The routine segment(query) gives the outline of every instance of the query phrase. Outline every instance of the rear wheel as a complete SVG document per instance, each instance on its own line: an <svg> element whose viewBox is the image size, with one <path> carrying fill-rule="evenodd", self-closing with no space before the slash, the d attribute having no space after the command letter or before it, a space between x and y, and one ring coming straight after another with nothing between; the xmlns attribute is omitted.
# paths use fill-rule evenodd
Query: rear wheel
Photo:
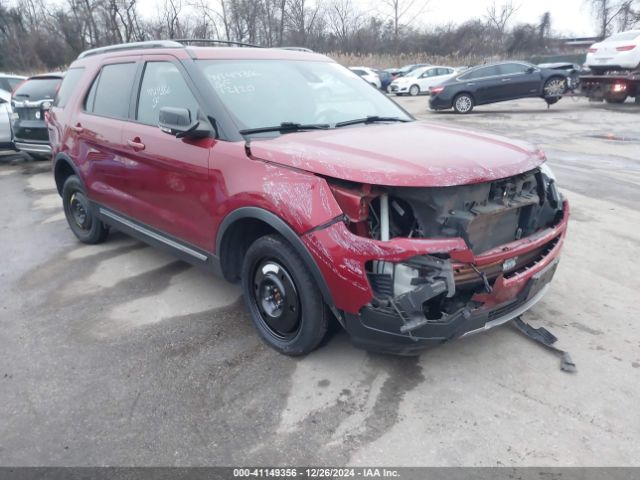
<svg viewBox="0 0 640 480"><path fill-rule="evenodd" d="M89 244L96 244L101 243L107 238L109 230L107 226L101 221L97 217L84 191L82 184L77 176L71 174L63 184L62 195L64 211L68 223L72 231L81 242Z"/></svg>
<svg viewBox="0 0 640 480"><path fill-rule="evenodd" d="M453 105L454 110L458 113L465 114L471 112L474 106L474 101L470 94L463 93L458 95L454 98Z"/></svg>
<svg viewBox="0 0 640 480"><path fill-rule="evenodd" d="M322 297L310 272L296 251L280 235L267 235L256 240L246 252L242 269L242 285L245 302L250 312L252 320L261 338L270 346L281 353L293 356L304 355L315 349L324 338L328 327L328 316Z"/></svg>
<svg viewBox="0 0 640 480"><path fill-rule="evenodd" d="M417 96L420 92L420 87L417 85L412 85L409 90L409 94L412 96Z"/></svg>

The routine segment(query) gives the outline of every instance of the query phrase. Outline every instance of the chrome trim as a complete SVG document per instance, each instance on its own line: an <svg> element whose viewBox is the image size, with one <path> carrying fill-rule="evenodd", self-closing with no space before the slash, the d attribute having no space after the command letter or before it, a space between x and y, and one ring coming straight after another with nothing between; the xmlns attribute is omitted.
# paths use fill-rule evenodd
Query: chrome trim
<svg viewBox="0 0 640 480"><path fill-rule="evenodd" d="M51 145L45 144L36 144L19 142L15 141L15 146L17 150L22 151L29 153L52 153Z"/></svg>
<svg viewBox="0 0 640 480"><path fill-rule="evenodd" d="M494 320L488 322L482 327L465 333L459 338L463 338L477 334L501 325L523 314L523 313L531 308L542 299L550 287L548 283L547 285L543 286L539 292L527 302L516 309Z"/></svg>
<svg viewBox="0 0 640 480"><path fill-rule="evenodd" d="M205 262L209 257L199 252L151 230L141 226L109 210L100 207L99 211L101 214L114 220L155 240L159 241L171 247L181 251L203 262Z"/></svg>

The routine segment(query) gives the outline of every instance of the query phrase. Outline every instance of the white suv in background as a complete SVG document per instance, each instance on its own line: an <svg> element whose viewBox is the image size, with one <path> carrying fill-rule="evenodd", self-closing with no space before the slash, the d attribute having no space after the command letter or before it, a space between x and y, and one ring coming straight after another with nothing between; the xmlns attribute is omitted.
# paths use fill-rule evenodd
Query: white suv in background
<svg viewBox="0 0 640 480"><path fill-rule="evenodd" d="M381 82L379 77L377 73L372 69L368 67L349 67L350 70L362 78L370 84L378 89L382 88L381 87Z"/></svg>
<svg viewBox="0 0 640 480"><path fill-rule="evenodd" d="M599 71L610 70L618 68L623 69L633 69L640 68L640 30L631 30L624 32L615 34L598 43L593 44L587 51L587 55L585 64L595 73Z"/></svg>

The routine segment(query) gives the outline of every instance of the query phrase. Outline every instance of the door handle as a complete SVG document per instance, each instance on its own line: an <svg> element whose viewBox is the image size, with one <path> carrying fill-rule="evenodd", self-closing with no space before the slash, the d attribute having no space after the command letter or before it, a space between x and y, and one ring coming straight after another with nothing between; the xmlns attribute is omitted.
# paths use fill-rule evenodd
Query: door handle
<svg viewBox="0 0 640 480"><path fill-rule="evenodd" d="M507 82L511 80L507 78L506 78L505 78L500 81L505 82Z"/></svg>
<svg viewBox="0 0 640 480"><path fill-rule="evenodd" d="M475 84L474 82L470 82L470 83L465 84L468 86L474 86Z"/></svg>
<svg viewBox="0 0 640 480"><path fill-rule="evenodd" d="M132 140L128 140L127 143L132 149L136 151L140 151L145 149L145 144L141 142L140 138L136 136L136 138Z"/></svg>
<svg viewBox="0 0 640 480"><path fill-rule="evenodd" d="M84 129L83 128L80 123L79 123L74 126L71 126L70 129L75 132L78 133L82 133Z"/></svg>

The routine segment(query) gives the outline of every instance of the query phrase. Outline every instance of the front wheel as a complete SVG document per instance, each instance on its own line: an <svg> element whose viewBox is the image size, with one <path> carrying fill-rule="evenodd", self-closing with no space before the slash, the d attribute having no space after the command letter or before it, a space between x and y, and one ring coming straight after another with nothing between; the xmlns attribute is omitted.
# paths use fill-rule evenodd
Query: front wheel
<svg viewBox="0 0 640 480"><path fill-rule="evenodd" d="M420 92L420 87L417 85L412 85L409 90L409 94L412 96L417 96Z"/></svg>
<svg viewBox="0 0 640 480"><path fill-rule="evenodd" d="M456 96L453 103L453 107L456 113L465 114L471 112L474 106L474 101L470 94L463 93Z"/></svg>
<svg viewBox="0 0 640 480"><path fill-rule="evenodd" d="M552 77L546 81L543 87L543 94L545 98L558 98L564 94L567 88L567 83L566 79L558 77Z"/></svg>
<svg viewBox="0 0 640 480"><path fill-rule="evenodd" d="M89 244L95 244L102 243L108 236L109 229L103 222L99 220L84 191L83 185L77 176L71 175L64 183L62 191L62 197L65 216L72 231L81 242Z"/></svg>
<svg viewBox="0 0 640 480"><path fill-rule="evenodd" d="M292 356L304 355L314 350L324 338L328 327L327 311L317 285L307 267L294 248L278 235L267 235L256 240L248 249L244 258L241 277L244 298L254 324L262 340L270 346L281 353Z"/></svg>

